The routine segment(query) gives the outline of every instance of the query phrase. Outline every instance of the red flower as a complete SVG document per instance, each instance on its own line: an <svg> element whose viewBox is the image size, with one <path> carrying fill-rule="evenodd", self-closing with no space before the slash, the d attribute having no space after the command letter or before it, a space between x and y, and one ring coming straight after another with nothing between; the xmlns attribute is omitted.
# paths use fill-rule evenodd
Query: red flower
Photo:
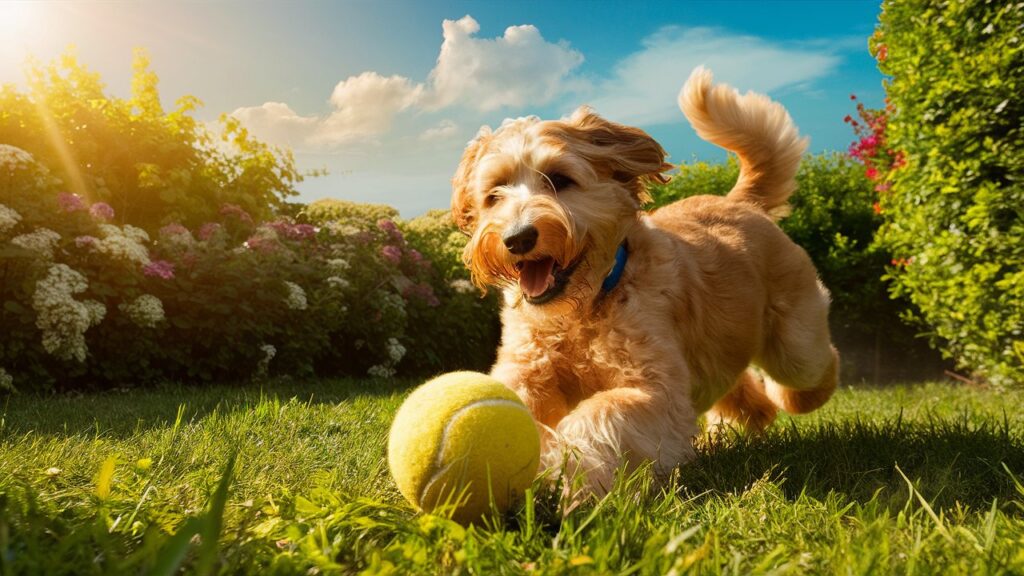
<svg viewBox="0 0 1024 576"><path fill-rule="evenodd" d="M879 215L882 213L882 209L879 202L877 201L875 202L874 202L872 207L873 209L874 214Z"/></svg>

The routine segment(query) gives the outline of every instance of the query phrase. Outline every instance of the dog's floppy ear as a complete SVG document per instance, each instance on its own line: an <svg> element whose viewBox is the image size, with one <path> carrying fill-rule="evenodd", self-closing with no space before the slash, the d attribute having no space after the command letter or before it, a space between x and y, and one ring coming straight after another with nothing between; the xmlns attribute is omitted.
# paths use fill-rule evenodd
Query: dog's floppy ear
<svg viewBox="0 0 1024 576"><path fill-rule="evenodd" d="M473 140L468 143L452 181L453 193L451 203L451 207L453 219L458 227L464 234L471 235L476 223L476 201L472 193L472 182L475 172L475 168L492 133L489 127L483 126Z"/></svg>
<svg viewBox="0 0 1024 576"><path fill-rule="evenodd" d="M570 135L576 140L576 151L598 166L605 166L609 176L631 187L637 200L641 203L651 201L645 185L649 181L664 183L670 179L662 174L673 167L665 161L666 152L653 138L641 129L612 122L601 117L588 107L584 106L577 109L567 121Z"/></svg>

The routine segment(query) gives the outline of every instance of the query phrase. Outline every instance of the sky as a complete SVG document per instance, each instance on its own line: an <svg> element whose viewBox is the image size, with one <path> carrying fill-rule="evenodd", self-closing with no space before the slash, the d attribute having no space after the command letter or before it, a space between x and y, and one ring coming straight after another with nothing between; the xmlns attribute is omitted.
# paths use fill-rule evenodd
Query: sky
<svg viewBox="0 0 1024 576"><path fill-rule="evenodd" d="M586 103L608 119L645 128L669 153L671 162L724 159L723 151L698 139L676 106L676 95L694 66L705 65L721 80L741 90L763 91L786 106L815 152L845 149L853 138L842 117L853 112L852 93L871 106L882 103L882 77L866 47L878 17L877 1L778 1L659 2L490 0L469 2L378 1L93 1L0 0L0 83L23 83L26 57L49 61L73 44L82 62L102 75L112 95L129 94L132 49L147 49L167 107L182 95L195 95L205 103L196 116L212 124L223 112L235 115L261 139L293 149L300 169L326 169L328 174L300 183L300 202L329 197L394 205L407 217L449 205L450 181L465 145L483 125L498 126L504 118L533 115L556 120Z"/></svg>

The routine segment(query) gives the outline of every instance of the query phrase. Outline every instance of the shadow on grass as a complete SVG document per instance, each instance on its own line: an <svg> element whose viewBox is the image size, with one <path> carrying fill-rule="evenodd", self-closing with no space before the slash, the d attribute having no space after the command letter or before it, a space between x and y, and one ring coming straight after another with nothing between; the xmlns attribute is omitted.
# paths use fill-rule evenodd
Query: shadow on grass
<svg viewBox="0 0 1024 576"><path fill-rule="evenodd" d="M759 480L767 479L777 483L788 497L794 498L803 493L821 500L832 491L856 502L864 503L876 498L890 507L902 507L910 496L906 478L913 482L915 489L934 506L946 508L959 503L975 509L990 507L994 497L1004 503L1011 499L1021 499L1009 470L1020 480L1024 478L1024 437L1006 421L990 420L980 424L963 419L933 419L909 423L900 421L880 422L849 421L798 426L794 423L774 429L764 436L747 438L737 435L707 442L698 452L696 460L680 469L680 486L689 495L741 492Z"/></svg>
<svg viewBox="0 0 1024 576"><path fill-rule="evenodd" d="M9 396L0 400L0 438L28 433L60 436L87 434L121 438L156 428L173 426L183 405L182 418L185 422L200 420L215 411L228 412L251 409L266 401L283 403L293 398L312 405L335 404L361 397L378 398L402 394L419 382L399 381L339 380L313 381L273 381L260 385L219 385L203 387L180 385L170 385L147 389L78 394L34 395L29 394Z"/></svg>

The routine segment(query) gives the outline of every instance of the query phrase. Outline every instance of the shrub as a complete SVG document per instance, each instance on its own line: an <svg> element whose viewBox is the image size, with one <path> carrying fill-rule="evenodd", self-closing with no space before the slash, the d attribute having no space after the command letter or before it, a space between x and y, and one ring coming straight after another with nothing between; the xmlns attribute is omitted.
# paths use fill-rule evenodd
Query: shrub
<svg viewBox="0 0 1024 576"><path fill-rule="evenodd" d="M214 218L224 203L239 205L259 219L268 219L287 197L297 194L293 186L302 179L290 154L254 140L235 119L223 116L221 142L191 115L201 102L190 96L179 98L172 111L165 111L161 104L157 76L151 71L145 53L135 53L131 98L123 99L108 95L98 75L81 65L71 52L49 66L34 65L28 70L29 90L25 94L12 85L0 87L0 141L28 152L62 182L63 188L93 202L102 202L112 207L119 224L129 223L152 233L164 224L176 222L194 227Z"/></svg>
<svg viewBox="0 0 1024 576"><path fill-rule="evenodd" d="M426 254L449 258L452 250L432 239L450 237L454 227L449 220L425 218L410 226L420 235L410 243L395 220L350 217L316 226L283 218L260 222L239 205L223 204L214 220L192 228L173 222L150 234L135 226L110 224L118 217L111 206L59 191L60 182L23 150L0 146L0 325L0 386L33 389L144 385L168 380L198 382L248 379L268 375L350 375L361 376L426 375L459 368L486 369L497 345L496 310L493 299L484 299L463 279L442 273ZM439 269L451 271L456 263L444 262Z"/></svg>
<svg viewBox="0 0 1024 576"><path fill-rule="evenodd" d="M399 213L395 208L380 204L368 204L336 199L322 199L310 203L301 210L298 215L299 220L315 224L322 224L328 222L337 222L343 224L347 224L355 222L375 222L382 219L394 220L398 218Z"/></svg>
<svg viewBox="0 0 1024 576"><path fill-rule="evenodd" d="M875 244L874 236L882 221L873 207L873 186L860 166L842 154L832 153L805 157L797 176L798 188L790 200L791 214L780 222L780 226L799 245L807 251L832 296L830 322L836 343L842 353L844 380L887 380L934 374L941 371L937 361L899 316L907 303L890 299L882 277L891 258L885 249ZM685 197L701 194L725 194L735 185L739 170L738 162L732 156L724 163L695 162L681 165L670 183L651 187L655 208ZM883 365L882 354L894 360Z"/></svg>
<svg viewBox="0 0 1024 576"><path fill-rule="evenodd" d="M918 0L885 0L879 25L869 45L882 71L891 77L885 86L892 109L885 132L890 148L904 155L905 164L885 175L891 187L880 195L880 204L886 221L880 236L897 258L890 272L895 293L910 299L919 311L915 316L945 353L974 375L998 386L1024 382L1024 126L1024 45L1021 41L1024 7L1021 3Z"/></svg>

